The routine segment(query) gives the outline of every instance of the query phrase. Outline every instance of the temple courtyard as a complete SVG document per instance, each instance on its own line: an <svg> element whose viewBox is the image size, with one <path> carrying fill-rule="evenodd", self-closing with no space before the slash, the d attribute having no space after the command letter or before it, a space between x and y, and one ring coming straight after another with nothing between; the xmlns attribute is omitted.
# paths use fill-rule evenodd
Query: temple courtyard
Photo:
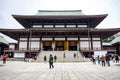
<svg viewBox="0 0 120 80"><path fill-rule="evenodd" d="M97 64L95 65L91 63L93 62L80 62L58 63L59 62L54 63L54 68L50 69L48 63L29 62L17 61L7 61L7 63L6 64L2 64L2 61L0 61L0 80L120 80L120 63L115 63L111 62L111 66L109 67L106 65L105 67L101 67L103 66Z"/></svg>

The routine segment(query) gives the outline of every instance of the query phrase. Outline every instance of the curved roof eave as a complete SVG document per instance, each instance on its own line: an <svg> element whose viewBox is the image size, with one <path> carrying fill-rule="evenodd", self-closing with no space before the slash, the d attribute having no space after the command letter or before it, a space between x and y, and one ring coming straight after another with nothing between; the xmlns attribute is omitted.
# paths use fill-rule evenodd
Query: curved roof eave
<svg viewBox="0 0 120 80"><path fill-rule="evenodd" d="M13 39L18 40L18 38L21 36L18 34L24 34L29 33L29 29L0 29L0 32L8 36Z"/></svg>
<svg viewBox="0 0 120 80"><path fill-rule="evenodd" d="M30 28L32 29L0 29L0 32L16 40L19 40L17 39L21 36L19 35L29 36L30 32L30 31L35 32L39 33L37 34L44 32L54 32L52 33L57 32L80 32L87 33L88 31L89 30L90 30L90 33L94 35L101 35L101 38L104 39L113 35L119 32L120 32L120 28L114 29L95 29L87 28L89 29L84 28L38 28L34 29Z"/></svg>
<svg viewBox="0 0 120 80"><path fill-rule="evenodd" d="M84 20L81 22L84 22L89 23L89 27L95 27L106 17L107 17L108 14L103 14L101 15L66 15L68 16L64 15L66 16L60 15L47 16L33 15L12 15L18 22L26 28L28 28L32 27L32 26L35 21L44 20L80 20L78 21Z"/></svg>
<svg viewBox="0 0 120 80"><path fill-rule="evenodd" d="M111 41L112 45L120 42L120 36L118 37L117 37L113 40Z"/></svg>
<svg viewBox="0 0 120 80"><path fill-rule="evenodd" d="M4 44L9 45L8 41L6 39L5 40L3 36L0 36L0 42Z"/></svg>
<svg viewBox="0 0 120 80"><path fill-rule="evenodd" d="M115 34L119 32L120 32L120 28L113 28L109 29L90 29L90 32L95 33L99 33L103 39L107 38L114 35Z"/></svg>

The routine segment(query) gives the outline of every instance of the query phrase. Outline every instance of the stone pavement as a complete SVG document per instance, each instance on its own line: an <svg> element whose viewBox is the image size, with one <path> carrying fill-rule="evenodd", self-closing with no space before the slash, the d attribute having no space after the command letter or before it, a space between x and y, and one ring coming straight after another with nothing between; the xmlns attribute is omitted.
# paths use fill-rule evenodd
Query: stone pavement
<svg viewBox="0 0 120 80"><path fill-rule="evenodd" d="M120 63L112 63L111 61L111 65L109 68L108 66L102 67L102 66L97 64L95 65L94 65L90 62L79 62L63 63L56 63L54 64L55 68L53 69L49 69L49 65L48 63L44 64L46 63L39 63L31 62L33 63L28 62L12 61L8 61L7 64L2 64L2 61L0 61L0 80L120 80Z"/></svg>

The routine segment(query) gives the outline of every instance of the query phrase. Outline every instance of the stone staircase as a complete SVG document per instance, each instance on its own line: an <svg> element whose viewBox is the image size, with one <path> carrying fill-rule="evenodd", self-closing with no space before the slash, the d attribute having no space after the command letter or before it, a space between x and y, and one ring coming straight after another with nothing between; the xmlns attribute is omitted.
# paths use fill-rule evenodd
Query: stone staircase
<svg viewBox="0 0 120 80"><path fill-rule="evenodd" d="M52 54L53 58L56 54L57 58L57 61L55 62L81 62L86 61L84 57L83 57L79 51L41 51L38 56L36 62L44 62L44 59L43 59L45 55L47 58L47 62L48 62L50 54ZM35 62L35 60L32 60L32 62Z"/></svg>

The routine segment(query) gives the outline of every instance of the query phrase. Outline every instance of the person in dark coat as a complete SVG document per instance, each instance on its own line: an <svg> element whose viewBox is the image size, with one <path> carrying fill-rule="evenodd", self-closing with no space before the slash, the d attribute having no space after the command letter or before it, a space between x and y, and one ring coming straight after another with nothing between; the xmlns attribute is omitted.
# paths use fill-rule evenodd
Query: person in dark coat
<svg viewBox="0 0 120 80"><path fill-rule="evenodd" d="M46 62L47 61L47 57L45 55L44 57L44 62Z"/></svg>
<svg viewBox="0 0 120 80"><path fill-rule="evenodd" d="M100 64L100 60L101 62L100 57L99 55L97 56L98 64Z"/></svg>
<svg viewBox="0 0 120 80"><path fill-rule="evenodd" d="M111 57L109 53L105 56L107 57L107 63L109 67L110 65L110 59Z"/></svg>
<svg viewBox="0 0 120 80"><path fill-rule="evenodd" d="M55 63L57 59L57 58L56 54L54 57Z"/></svg>
<svg viewBox="0 0 120 80"><path fill-rule="evenodd" d="M92 58L91 56L93 64L96 64L96 61L94 55L92 55Z"/></svg>
<svg viewBox="0 0 120 80"><path fill-rule="evenodd" d="M76 58L76 54L74 53L73 57L74 55L74 58Z"/></svg>
<svg viewBox="0 0 120 80"><path fill-rule="evenodd" d="M116 63L119 63L119 58L118 54L116 54L115 59Z"/></svg>
<svg viewBox="0 0 120 80"><path fill-rule="evenodd" d="M66 54L64 52L63 57L64 58L66 58Z"/></svg>
<svg viewBox="0 0 120 80"><path fill-rule="evenodd" d="M49 68L52 68L50 67L54 68L53 62L53 58L52 54L50 54L49 61Z"/></svg>

